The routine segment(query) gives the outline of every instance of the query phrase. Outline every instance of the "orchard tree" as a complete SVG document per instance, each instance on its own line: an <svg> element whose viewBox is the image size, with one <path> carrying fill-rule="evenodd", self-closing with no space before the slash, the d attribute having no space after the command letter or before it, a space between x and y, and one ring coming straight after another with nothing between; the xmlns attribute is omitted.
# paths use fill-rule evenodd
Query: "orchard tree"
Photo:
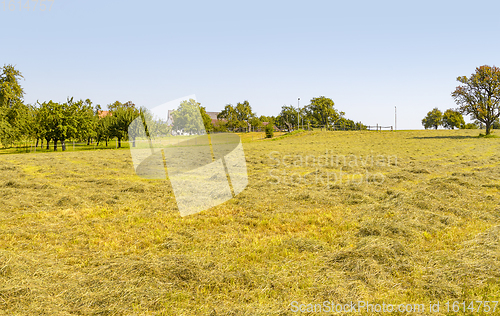
<svg viewBox="0 0 500 316"><path fill-rule="evenodd" d="M108 106L111 112L111 122L109 128L111 137L116 137L118 141L117 147L121 149L121 143L122 139L127 139L128 135L128 130L129 126L139 114L139 110L135 108L135 105L130 101L124 104L122 104L117 101L113 104Z"/></svg>
<svg viewBox="0 0 500 316"><path fill-rule="evenodd" d="M5 146L10 146L14 141L23 137L22 129L28 127L22 123L26 123L25 119L28 115L27 108L23 103L23 99L24 91L18 81L23 78L22 74L11 65L4 65L0 70L0 142Z"/></svg>
<svg viewBox="0 0 500 316"><path fill-rule="evenodd" d="M475 73L471 74L469 78L465 76L458 77L457 81L461 83L451 94L458 106L459 111L464 114L471 115L473 119L477 120L485 124L486 130L486 135L490 135L491 126L500 115L500 68L493 66L484 65L476 68Z"/></svg>
<svg viewBox="0 0 500 316"><path fill-rule="evenodd" d="M0 107L9 107L13 106L16 102L22 102L24 91L19 83L19 79L23 78L22 74L11 65L5 65L1 68L0 79Z"/></svg>
<svg viewBox="0 0 500 316"><path fill-rule="evenodd" d="M109 139L112 137L111 131L112 117L109 115L103 116L105 117L100 117L96 114L97 120L96 129L96 133L97 147L101 141L104 141L107 148Z"/></svg>
<svg viewBox="0 0 500 316"><path fill-rule="evenodd" d="M3 146L8 147L13 143L15 136L15 130L8 121L7 116L8 109L3 107L0 107L0 142Z"/></svg>
<svg viewBox="0 0 500 316"><path fill-rule="evenodd" d="M433 128L437 129L442 123L442 119L443 115L441 111L437 108L435 108L431 111L429 111L424 119L422 119L422 125L426 128L424 129Z"/></svg>
<svg viewBox="0 0 500 316"><path fill-rule="evenodd" d="M449 109L444 112L442 119L442 126L449 129L460 128L465 125L465 122L463 117L461 113L457 111L450 109Z"/></svg>

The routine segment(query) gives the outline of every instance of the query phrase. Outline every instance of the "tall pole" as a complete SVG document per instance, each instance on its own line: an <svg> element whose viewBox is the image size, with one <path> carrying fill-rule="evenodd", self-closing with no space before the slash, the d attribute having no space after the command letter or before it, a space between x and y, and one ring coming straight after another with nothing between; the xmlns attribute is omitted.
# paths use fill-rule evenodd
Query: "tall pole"
<svg viewBox="0 0 500 316"><path fill-rule="evenodd" d="M300 127L300 96L298 99L298 122L297 129L301 128Z"/></svg>
<svg viewBox="0 0 500 316"><path fill-rule="evenodd" d="M393 130L397 130L397 109L395 105L395 129Z"/></svg>

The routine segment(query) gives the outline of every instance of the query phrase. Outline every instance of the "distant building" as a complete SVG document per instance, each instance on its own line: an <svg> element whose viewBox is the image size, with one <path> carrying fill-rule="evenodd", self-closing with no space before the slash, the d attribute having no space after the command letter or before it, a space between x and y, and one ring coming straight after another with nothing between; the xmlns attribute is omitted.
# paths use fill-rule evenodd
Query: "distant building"
<svg viewBox="0 0 500 316"><path fill-rule="evenodd" d="M99 118L102 118L108 116L112 116L112 115L111 111L107 111L99 110L98 113Z"/></svg>

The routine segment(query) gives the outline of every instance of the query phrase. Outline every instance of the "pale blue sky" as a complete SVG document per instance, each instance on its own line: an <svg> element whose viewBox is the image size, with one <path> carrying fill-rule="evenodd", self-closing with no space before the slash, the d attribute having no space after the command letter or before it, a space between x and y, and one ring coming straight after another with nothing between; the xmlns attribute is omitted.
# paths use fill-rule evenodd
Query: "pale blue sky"
<svg viewBox="0 0 500 316"><path fill-rule="evenodd" d="M297 105L298 96L303 107L313 97L323 95L334 99L337 108L345 112L348 118L371 125L394 125L394 106L398 106L398 129L421 129L421 118L434 107L444 110L455 106L450 95L457 84L456 76L470 75L476 67L484 64L500 66L500 23L498 18L499 2L471 1L287 1L133 1L55 0L50 12L8 11L0 1L1 40L0 64L15 64L25 77L23 84L26 102L53 100L65 101L67 96L86 99L104 105L120 100L151 108L182 96L193 94L210 111L222 110L225 104L248 100L258 115L277 115L283 104Z"/></svg>

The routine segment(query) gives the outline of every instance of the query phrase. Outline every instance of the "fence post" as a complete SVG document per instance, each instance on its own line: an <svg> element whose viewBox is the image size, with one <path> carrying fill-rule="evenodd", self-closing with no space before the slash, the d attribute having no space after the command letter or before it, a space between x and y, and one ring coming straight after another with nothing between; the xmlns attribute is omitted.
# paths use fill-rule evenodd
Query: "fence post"
<svg viewBox="0 0 500 316"><path fill-rule="evenodd" d="M377 132L379 129L379 127L378 122L376 126Z"/></svg>

